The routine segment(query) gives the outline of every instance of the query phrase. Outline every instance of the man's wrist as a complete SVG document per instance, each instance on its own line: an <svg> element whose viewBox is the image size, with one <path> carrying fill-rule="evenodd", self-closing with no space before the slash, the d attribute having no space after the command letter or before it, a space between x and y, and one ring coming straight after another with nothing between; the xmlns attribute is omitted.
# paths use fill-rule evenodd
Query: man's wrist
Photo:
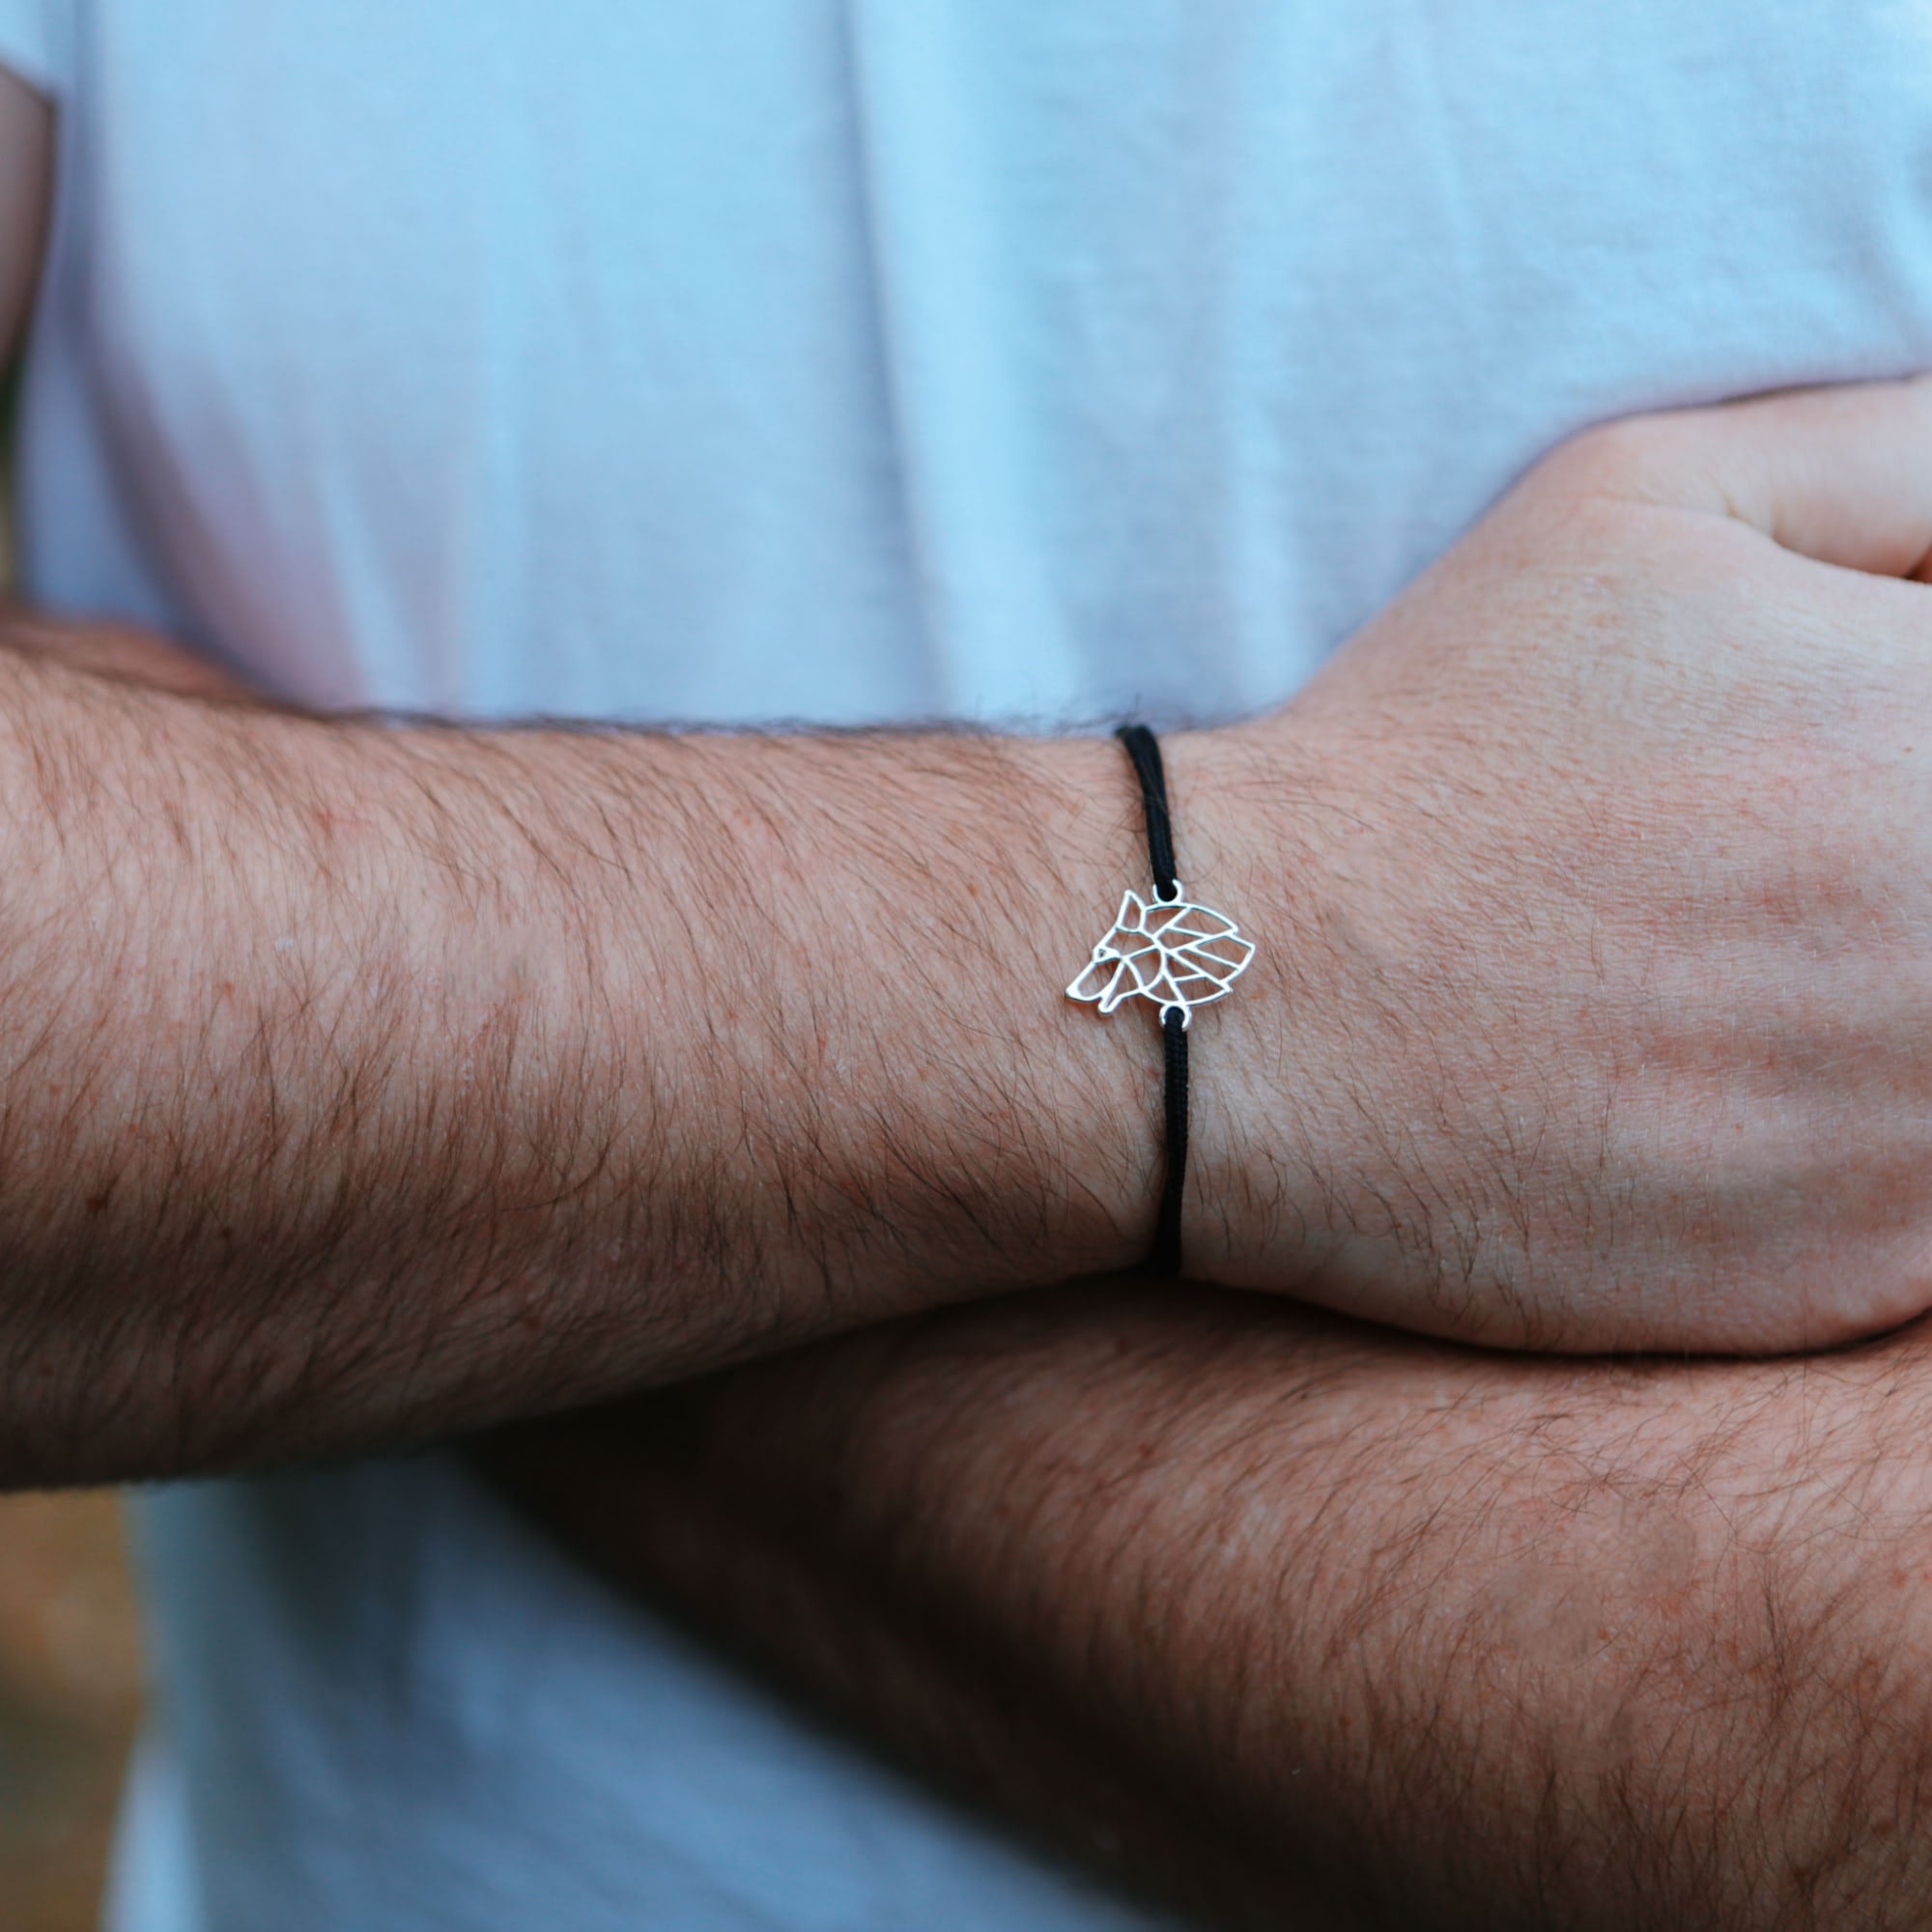
<svg viewBox="0 0 1932 1932"><path fill-rule="evenodd" d="M836 1326L1122 1264L1140 1254L1157 1179L1158 1052L1128 1030L1083 1027L1061 995L1091 904L1113 902L1135 867L1131 788L1115 748L1103 741L882 733L785 740L704 734L612 749L649 761L655 792L704 824L654 842L649 802L619 834L639 855L636 904L608 906L600 927L630 936L612 957L617 1002L659 1050L639 1049L639 1065L677 1065L664 1043L710 1029L728 1038L707 1076L728 1084L713 1100L747 1125L708 1184L721 1211L744 1217L772 1264L822 1281ZM674 1123L683 1095L668 1088L655 1104ZM688 909L668 933L665 907Z"/></svg>
<svg viewBox="0 0 1932 1932"><path fill-rule="evenodd" d="M1347 1032L1346 1017L1332 1012L1332 978L1322 969L1316 761L1311 744L1296 756L1278 719L1264 727L1236 726L1176 734L1164 741L1182 872L1191 896L1205 899L1236 921L1257 951L1231 995L1206 1009L1193 1029L1187 1249L1191 1272L1227 1285L1277 1289L1299 1274L1319 1251L1323 1208L1320 1179L1336 1096L1326 1059L1331 1040Z"/></svg>
<svg viewBox="0 0 1932 1932"><path fill-rule="evenodd" d="M1311 1208L1306 1166L1275 1129L1289 1080L1289 1017L1310 1024L1308 1011L1283 997L1307 949L1294 923L1312 898L1293 778L1284 782L1265 751L1236 729L1180 732L1162 739L1177 866L1188 897L1228 915L1256 949L1229 994L1201 1007L1189 1031L1188 1148L1182 1251L1189 1274L1277 1286L1289 1221L1304 1226ZM1138 782L1123 748L1111 739L1062 741L1048 751L1049 789L1060 794L1056 837L1065 842L1052 902L1040 910L1039 930L1056 935L1039 970L1056 992L1080 964L1089 937L1114 916L1124 890L1150 895L1148 838ZM1056 1026L1073 1045L1082 1079L1107 1122L1090 1155L1127 1189L1120 1207L1138 1238L1091 1261L1087 1273L1146 1263L1168 1152L1163 1119L1161 1030L1153 1005L1130 998L1109 1018L1062 998Z"/></svg>
<svg viewBox="0 0 1932 1932"><path fill-rule="evenodd" d="M1124 889L1145 884L1145 848L1132 775L1117 745L1105 737L964 742L971 756L987 752L995 762L967 780L991 792L979 810L964 803L954 810L966 837L950 838L933 862L952 874L946 895L978 926L981 952L1009 961L1008 990L986 999L985 989L962 985L951 1009L931 1015L941 1026L934 1056L944 1064L946 1034L958 1025L993 1037L995 1058L1008 1060L1009 1115L1000 1140L1020 1160L1005 1184L1015 1199L1033 1195L1045 1217L1023 1250L1035 1281L1042 1255L1052 1255L1055 1277L1110 1270L1138 1261L1151 1238L1161 1174L1161 1060L1157 1029L1104 1023L1065 999L1064 988Z"/></svg>

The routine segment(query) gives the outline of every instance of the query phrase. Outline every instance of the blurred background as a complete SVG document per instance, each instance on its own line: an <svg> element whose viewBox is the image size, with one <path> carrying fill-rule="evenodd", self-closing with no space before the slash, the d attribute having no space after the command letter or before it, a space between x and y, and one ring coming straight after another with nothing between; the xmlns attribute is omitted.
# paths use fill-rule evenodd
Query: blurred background
<svg viewBox="0 0 1932 1932"><path fill-rule="evenodd" d="M109 1493L0 1496L0 1932L94 1932L117 1790L139 1709L141 1662L118 1500ZM0 595L10 581L6 479L11 396L0 392Z"/></svg>
<svg viewBox="0 0 1932 1932"><path fill-rule="evenodd" d="M104 1492L0 1497L0 1927L6 1932L94 1932L116 1796L140 1701L140 1657L117 1498Z"/></svg>

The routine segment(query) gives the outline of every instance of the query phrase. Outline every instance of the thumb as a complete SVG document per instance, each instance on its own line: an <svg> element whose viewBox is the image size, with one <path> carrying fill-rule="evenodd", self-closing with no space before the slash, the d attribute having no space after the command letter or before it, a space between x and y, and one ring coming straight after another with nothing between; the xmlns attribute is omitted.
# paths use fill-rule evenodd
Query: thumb
<svg viewBox="0 0 1932 1932"><path fill-rule="evenodd" d="M1761 531L1781 546L1819 561L1892 578L1932 578L1932 376L1908 380L1800 390L1634 420L1605 432L1637 459L1619 491L1678 507L1732 517Z"/></svg>

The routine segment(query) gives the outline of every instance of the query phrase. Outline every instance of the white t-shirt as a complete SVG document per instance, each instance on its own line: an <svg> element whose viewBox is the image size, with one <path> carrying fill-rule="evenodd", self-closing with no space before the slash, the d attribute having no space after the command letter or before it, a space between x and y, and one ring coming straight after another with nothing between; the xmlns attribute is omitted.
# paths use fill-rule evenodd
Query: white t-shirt
<svg viewBox="0 0 1932 1932"><path fill-rule="evenodd" d="M45 605L143 618L309 703L650 721L1208 718L1274 704L1549 444L1593 418L1772 386L1903 373L1932 362L1932 8L1922 0L0 0L0 56L61 99L59 218L30 360L20 477L27 582ZM171 1492L143 1504L160 1698L129 1820L117 1912L125 1932L603 1928L1100 1928L1146 1920L922 1791L571 1569L438 1455Z"/></svg>

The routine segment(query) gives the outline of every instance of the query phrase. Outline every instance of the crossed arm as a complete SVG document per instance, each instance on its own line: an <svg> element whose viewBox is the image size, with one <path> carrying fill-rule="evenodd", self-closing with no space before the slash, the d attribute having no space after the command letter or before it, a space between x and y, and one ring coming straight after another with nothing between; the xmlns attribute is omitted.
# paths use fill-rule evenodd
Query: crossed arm
<svg viewBox="0 0 1932 1932"><path fill-rule="evenodd" d="M1153 1138L1119 1096L1148 1083L1124 1037L1059 1024L1049 923L974 889L999 852L1062 884L1089 812L1051 769L1086 753L1118 781L1107 748L967 739L681 740L563 731L466 732L324 720L95 674L109 637L90 628L43 649L49 625L0 621L0 1484L161 1475L430 1435L598 1397L969 1293L1060 1274L1082 1249L1132 1253ZM934 979L982 969L1000 1008L966 1023L938 1005ZM1066 845L1040 824L1048 792L1067 807ZM867 935L896 919L898 953L882 965ZM1098 879L1069 890L1075 903L1106 903ZM953 828L941 853L922 851L929 825ZM1119 782L1094 821L1127 812Z"/></svg>
<svg viewBox="0 0 1932 1932"><path fill-rule="evenodd" d="M641 1402L500 1435L482 1452L498 1478L618 1581L682 1607L922 1767L1104 1866L1229 1926L1537 1928L1908 1926L1921 1924L1932 1859L1920 1804L1932 1762L1932 1472L1918 1450L1932 1422L1932 1333L1921 1326L1837 1355L1763 1363L1583 1363L1479 1355L1246 1298L1116 1283L907 1323Z"/></svg>
<svg viewBox="0 0 1932 1932"><path fill-rule="evenodd" d="M1107 747L950 736L726 739L555 729L487 731L308 716L230 696L156 639L0 609L0 1486L173 1473L434 1434L615 1391L961 1294L1129 1258L1155 1148L1128 1099L1153 1076L1122 1034L1064 1025L1059 906L1114 903L1131 849L1129 789ZM0 71L0 373L26 317L48 208L51 107ZM963 977L980 989L978 1015L947 1012L937 991Z"/></svg>
<svg viewBox="0 0 1932 1932"><path fill-rule="evenodd" d="M1127 773L1105 743L938 735L744 737L383 725L93 674L107 632L0 626L0 1482L163 1474L423 1436L602 1398L923 1308L1130 1264L1144 1251L1158 1156L1157 1063L1145 1028L1079 1023L1060 990L1123 888L1143 881ZM1819 393L1622 425L1559 450L1273 715L1169 739L1190 871L1264 941L1238 997L1214 1010L1213 1067L1192 1110L1185 1251L1204 1276L1499 1346L1774 1351L1881 1330L1927 1307L1932 1084L1919 1045L1932 1009L1932 655L1926 649L1932 384ZM0 353L28 288L51 128L45 106L0 80L0 159L26 187L0 232Z"/></svg>
<svg viewBox="0 0 1932 1932"><path fill-rule="evenodd" d="M394 1438L606 1393L787 1340L1125 1254L1150 1193L1144 1062L1125 1034L1065 1024L1057 914L1115 902L1135 835L1104 748L677 745L556 733L391 732L123 686L55 664L16 626L1 652L0 1252L0 1481L179 1468ZM722 1621L911 1751L1229 1920L1455 1924L1909 1924L1928 1882L1916 1816L1926 1753L1925 1342L1914 1334L1809 1364L1605 1369L1473 1357L1244 1301L1111 1292L954 1315L497 1445L500 1467L604 1562ZM1596 1334L1548 1284L1592 1283L1609 1226L1639 1295L1612 1337L1668 1333L1689 1289L1748 1318L1768 1265L1788 1289L1776 1335L1837 1335L1922 1305L1923 1094L1911 1076L1924 1023L1923 789L1899 728L1926 709L1918 594L1849 574L1923 575L1923 390L1730 419L1723 466L1662 518L1644 479L1664 456L1696 478L1716 421L1607 445L1393 620L1311 715L1400 724L1417 697L1459 702L1392 736L1400 782L1337 795L1335 894L1298 994L1332 977L1365 1044L1414 1042L1405 1106L1357 1110L1311 1218L1343 1291L1394 1284L1382 1312L1502 1336ZM882 868L978 983L992 1025L937 1019L913 948L913 996L880 1015L866 948L824 961L853 912L897 917ZM1 332L11 334L43 207L47 116L0 78ZM1658 815L1605 840L1621 801L1591 787L1608 727ZM1264 1057L1304 1107L1323 1027L1309 1023ZM1777 456L1832 415L1838 450L1783 479ZM1701 972L1710 950L1755 969L1752 1030L1735 1027L1738 977ZM1587 974L1559 947L1578 894L1599 914ZM1804 754L1802 810L1781 783L1767 744ZM1490 1027L1451 1054L1437 1009ZM752 936L725 959L692 941L696 928ZM973 891L988 875L1033 894L1004 907ZM1505 909L1486 954L1468 900ZM1553 814L1526 842L1518 802L1534 794ZM1743 526L1839 571L1807 575ZM1667 726L1710 713L1687 756ZM1296 1229L1286 1190L1256 1217Z"/></svg>

